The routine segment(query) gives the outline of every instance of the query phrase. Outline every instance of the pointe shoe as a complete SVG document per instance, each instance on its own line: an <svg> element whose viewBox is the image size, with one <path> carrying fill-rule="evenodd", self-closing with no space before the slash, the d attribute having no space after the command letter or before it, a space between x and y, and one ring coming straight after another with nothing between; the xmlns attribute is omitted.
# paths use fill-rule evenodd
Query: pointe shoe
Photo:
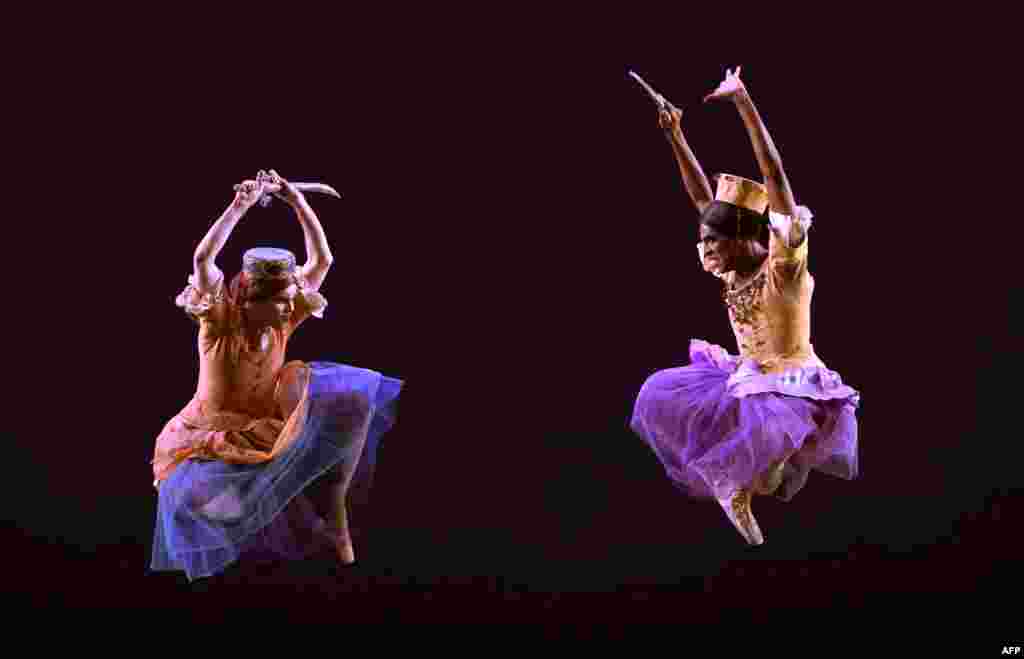
<svg viewBox="0 0 1024 659"><path fill-rule="evenodd" d="M763 535L751 512L751 503L753 495L750 489L745 488L736 492L730 499L718 499L719 503L734 526L750 545L760 545L764 543Z"/></svg>

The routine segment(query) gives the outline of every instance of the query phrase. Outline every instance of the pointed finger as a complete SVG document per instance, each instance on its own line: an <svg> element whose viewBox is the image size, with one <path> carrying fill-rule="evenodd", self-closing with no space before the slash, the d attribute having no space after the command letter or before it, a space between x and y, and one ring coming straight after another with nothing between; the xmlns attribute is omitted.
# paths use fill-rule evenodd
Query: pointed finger
<svg viewBox="0 0 1024 659"><path fill-rule="evenodd" d="M741 66L737 66L735 74L735 77L739 78L741 70Z"/></svg>

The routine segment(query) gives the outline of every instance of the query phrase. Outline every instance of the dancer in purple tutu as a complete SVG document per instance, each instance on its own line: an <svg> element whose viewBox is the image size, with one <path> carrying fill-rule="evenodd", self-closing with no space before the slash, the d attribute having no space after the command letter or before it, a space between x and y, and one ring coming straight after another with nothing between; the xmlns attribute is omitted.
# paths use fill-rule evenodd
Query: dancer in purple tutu
<svg viewBox="0 0 1024 659"><path fill-rule="evenodd" d="M787 502L803 487L812 469L850 480L857 476L857 411L860 396L820 359L810 341L810 310L815 281L808 269L808 236L812 215L805 206L797 206L779 155L737 70L727 71L724 81L704 101L730 100L738 110L750 136L765 184L732 175L719 175L714 194L681 129L682 112L663 102L659 120L672 146L689 196L700 213L698 255L703 269L722 280L724 300L739 350L737 356L720 347L697 339L690 341L690 365L656 372L640 387L630 426L653 449L672 482L691 497L717 500L740 534L753 546L765 542L751 509L753 495L773 495ZM767 227L768 248L759 240Z"/></svg>

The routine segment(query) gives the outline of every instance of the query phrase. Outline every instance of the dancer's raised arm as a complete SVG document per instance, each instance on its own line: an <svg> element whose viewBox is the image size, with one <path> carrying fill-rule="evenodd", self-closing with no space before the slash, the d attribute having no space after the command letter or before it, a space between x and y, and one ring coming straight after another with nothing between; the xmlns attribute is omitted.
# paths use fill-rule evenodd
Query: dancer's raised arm
<svg viewBox="0 0 1024 659"><path fill-rule="evenodd" d="M333 262L333 256L328 245L325 233L319 219L302 192L274 171L270 170L271 181L280 187L279 196L293 207L304 232L306 255L307 259L301 270L301 274L313 292L318 290Z"/></svg>
<svg viewBox="0 0 1024 659"><path fill-rule="evenodd" d="M681 128L681 121L682 113L677 109L659 111L659 121L669 140L675 156L687 191L698 212L702 213L714 198L709 182L692 150L686 140Z"/></svg>
<svg viewBox="0 0 1024 659"><path fill-rule="evenodd" d="M727 70L725 79L714 92L705 97L705 101L720 99L731 99L737 108L748 131L762 175L768 192L770 209L778 213L792 217L796 211L794 197L784 170L781 157L744 84L740 79L740 66L735 71Z"/></svg>
<svg viewBox="0 0 1024 659"><path fill-rule="evenodd" d="M214 223L196 249L193 256L194 270L193 285L200 294L211 293L223 278L223 273L216 264L216 259L239 220L259 199L267 189L265 183L261 181L247 180L236 186L236 196L228 207Z"/></svg>

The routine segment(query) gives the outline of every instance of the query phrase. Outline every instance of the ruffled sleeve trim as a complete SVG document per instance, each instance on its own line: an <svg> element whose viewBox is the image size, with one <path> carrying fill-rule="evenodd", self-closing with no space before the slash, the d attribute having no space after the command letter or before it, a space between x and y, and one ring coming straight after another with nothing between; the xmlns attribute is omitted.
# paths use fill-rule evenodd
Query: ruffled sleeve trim
<svg viewBox="0 0 1024 659"><path fill-rule="evenodd" d="M317 291L312 289L308 283L304 278L300 277L297 280L299 290L299 294L308 310L309 315L322 319L324 315L325 310L328 305L328 301L322 294Z"/></svg>
<svg viewBox="0 0 1024 659"><path fill-rule="evenodd" d="M201 294L197 288L194 275L188 275L187 285L178 295L175 301L176 306L183 309L189 316L196 320L208 319L214 306L225 301L224 282L222 276L216 285L213 291Z"/></svg>
<svg viewBox="0 0 1024 659"><path fill-rule="evenodd" d="M813 215L807 207L797 206L793 216L772 211L769 212L770 227L769 256L773 279L783 282L794 282L800 280L807 271L808 247L808 232L812 224Z"/></svg>
<svg viewBox="0 0 1024 659"><path fill-rule="evenodd" d="M804 242L812 223L813 214L806 206L797 206L795 215L790 215L779 213L773 210L769 210L769 218L774 241L778 241L781 247L791 250L800 248Z"/></svg>

